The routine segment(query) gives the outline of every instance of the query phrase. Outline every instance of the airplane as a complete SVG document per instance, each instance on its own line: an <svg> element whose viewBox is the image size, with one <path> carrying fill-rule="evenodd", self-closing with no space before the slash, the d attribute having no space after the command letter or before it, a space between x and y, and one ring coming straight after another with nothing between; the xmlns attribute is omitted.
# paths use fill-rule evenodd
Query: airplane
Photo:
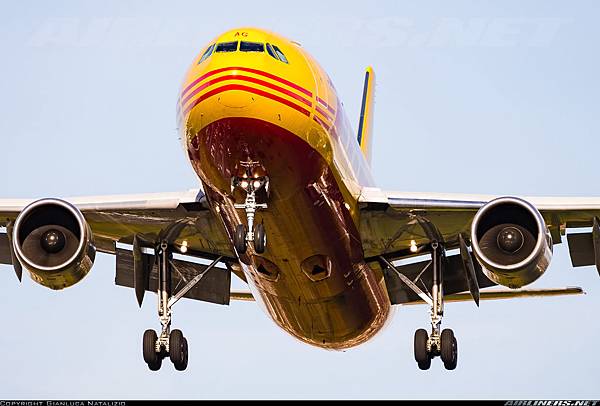
<svg viewBox="0 0 600 406"><path fill-rule="evenodd" d="M358 129L354 133L332 81L315 59L298 43L266 30L246 27L229 30L210 41L194 59L182 83L176 111L179 132L185 153L199 180L200 187L183 192L39 199L0 199L0 263L12 265L20 282L24 268L36 283L56 291L78 284L91 271L97 252L116 256L116 285L133 288L139 307L147 291L157 293L160 331L146 330L142 338L143 358L149 369L157 372L168 357L178 371L188 366L188 342L180 329L171 329L174 304L183 298L228 306L231 300L255 301L279 327L302 342L325 349L343 350L363 344L378 334L390 319L392 305L424 304L429 308L431 330L419 329L414 333L414 357L419 369L430 369L432 359L439 357L447 370L457 368L458 346L453 330L441 327L446 302L473 301L538 296L578 295L582 288L523 289L543 275L552 260L553 246L566 237L573 267L595 265L600 273L600 197L532 197L418 193L378 189L370 172L374 103L375 75L372 67L366 68ZM247 284L248 291L233 291L230 286L233 275Z"/></svg>

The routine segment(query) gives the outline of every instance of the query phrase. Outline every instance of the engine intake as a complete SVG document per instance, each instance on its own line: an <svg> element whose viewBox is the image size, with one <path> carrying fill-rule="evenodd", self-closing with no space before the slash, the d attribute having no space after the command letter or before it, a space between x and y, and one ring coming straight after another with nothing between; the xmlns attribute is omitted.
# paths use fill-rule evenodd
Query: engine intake
<svg viewBox="0 0 600 406"><path fill-rule="evenodd" d="M518 288L530 284L541 276L549 265L552 255L552 240L542 216L534 206L522 199L511 197L502 197L489 202L478 211L473 220L471 230L471 239L474 253L484 272L489 279L501 285L511 288Z"/></svg>
<svg viewBox="0 0 600 406"><path fill-rule="evenodd" d="M65 288L73 285L80 281L91 270L95 257L96 250L93 241L93 235L82 213L74 206L67 202L57 199L43 199L34 202L29 205L20 213L15 222L13 232L13 248L18 260L29 272L32 279L39 284L56 290Z"/></svg>

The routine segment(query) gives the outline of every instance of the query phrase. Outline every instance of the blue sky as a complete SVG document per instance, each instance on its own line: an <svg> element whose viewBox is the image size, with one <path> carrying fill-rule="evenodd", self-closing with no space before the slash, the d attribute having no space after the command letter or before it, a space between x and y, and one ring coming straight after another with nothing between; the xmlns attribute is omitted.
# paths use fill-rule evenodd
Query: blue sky
<svg viewBox="0 0 600 406"><path fill-rule="evenodd" d="M177 139L174 110L178 87L187 67L206 42L222 31L239 26L259 26L296 40L317 58L333 79L352 122L357 123L364 67L372 64L377 76L373 173L380 187L394 190L526 195L600 196L597 173L600 121L598 94L600 5L596 2L379 1L367 6L365 2L267 1L214 3L189 1L15 2L2 0L0 18L0 99L3 169L1 197L41 197L187 190L198 184ZM600 279L594 267L571 269L566 244L560 244L548 272L531 287L583 286L589 294L579 297L483 302L478 310L473 303L448 304L443 326L453 328L460 344L458 370L446 371L437 359L428 372L417 370L412 351L413 330L428 326L428 308L417 306L397 309L389 326L373 342L346 352L329 352L304 345L279 330L254 303L234 303L229 307L182 301L175 308L174 327L183 329L190 343L190 366L184 374L176 371L167 362L159 373L151 373L142 361L141 336L145 328L158 328L154 295L147 295L143 308L138 310L132 290L114 286L114 258L100 255L90 275L81 283L60 293L48 290L27 279L19 286L10 267L2 266L0 306L4 309L0 377L0 397L195 398L338 398L372 397L383 398L600 398L597 310L600 306Z"/></svg>

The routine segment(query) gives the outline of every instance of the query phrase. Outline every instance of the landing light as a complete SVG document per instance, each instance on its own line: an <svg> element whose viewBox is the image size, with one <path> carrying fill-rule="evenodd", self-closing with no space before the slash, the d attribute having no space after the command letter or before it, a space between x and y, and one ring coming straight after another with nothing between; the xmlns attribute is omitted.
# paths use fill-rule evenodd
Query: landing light
<svg viewBox="0 0 600 406"><path fill-rule="evenodd" d="M249 182L245 180L244 179L241 183L241 187L244 189L248 189L247 188L249 184Z"/></svg>
<svg viewBox="0 0 600 406"><path fill-rule="evenodd" d="M418 250L418 248L416 244L415 240L411 240L410 245L410 250L412 253L416 253Z"/></svg>
<svg viewBox="0 0 600 406"><path fill-rule="evenodd" d="M261 182L257 180L256 179L253 183L254 188L257 189L260 187L261 183Z"/></svg>
<svg viewBox="0 0 600 406"><path fill-rule="evenodd" d="M188 244L187 240L184 240L181 245L180 250L181 253L186 253L188 249L187 244L188 246Z"/></svg>

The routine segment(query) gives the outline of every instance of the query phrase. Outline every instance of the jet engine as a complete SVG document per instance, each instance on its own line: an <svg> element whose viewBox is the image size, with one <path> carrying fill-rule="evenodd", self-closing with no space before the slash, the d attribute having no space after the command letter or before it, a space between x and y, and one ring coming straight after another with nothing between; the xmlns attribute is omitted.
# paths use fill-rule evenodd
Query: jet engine
<svg viewBox="0 0 600 406"><path fill-rule="evenodd" d="M476 258L481 265L486 276L495 283L511 288L518 288L530 284L541 276L549 265L552 255L552 240L543 218L539 211L531 204L521 199L512 197L502 197L486 203L476 214L473 220L471 230L471 238L473 250Z"/></svg>
<svg viewBox="0 0 600 406"><path fill-rule="evenodd" d="M93 235L90 228L81 212L74 206L67 202L56 199L41 199L26 206L16 219L13 229L12 240L14 254L19 261L29 272L32 279L39 284L55 290L62 289L76 284L90 271L94 261L96 251L93 240Z"/></svg>

